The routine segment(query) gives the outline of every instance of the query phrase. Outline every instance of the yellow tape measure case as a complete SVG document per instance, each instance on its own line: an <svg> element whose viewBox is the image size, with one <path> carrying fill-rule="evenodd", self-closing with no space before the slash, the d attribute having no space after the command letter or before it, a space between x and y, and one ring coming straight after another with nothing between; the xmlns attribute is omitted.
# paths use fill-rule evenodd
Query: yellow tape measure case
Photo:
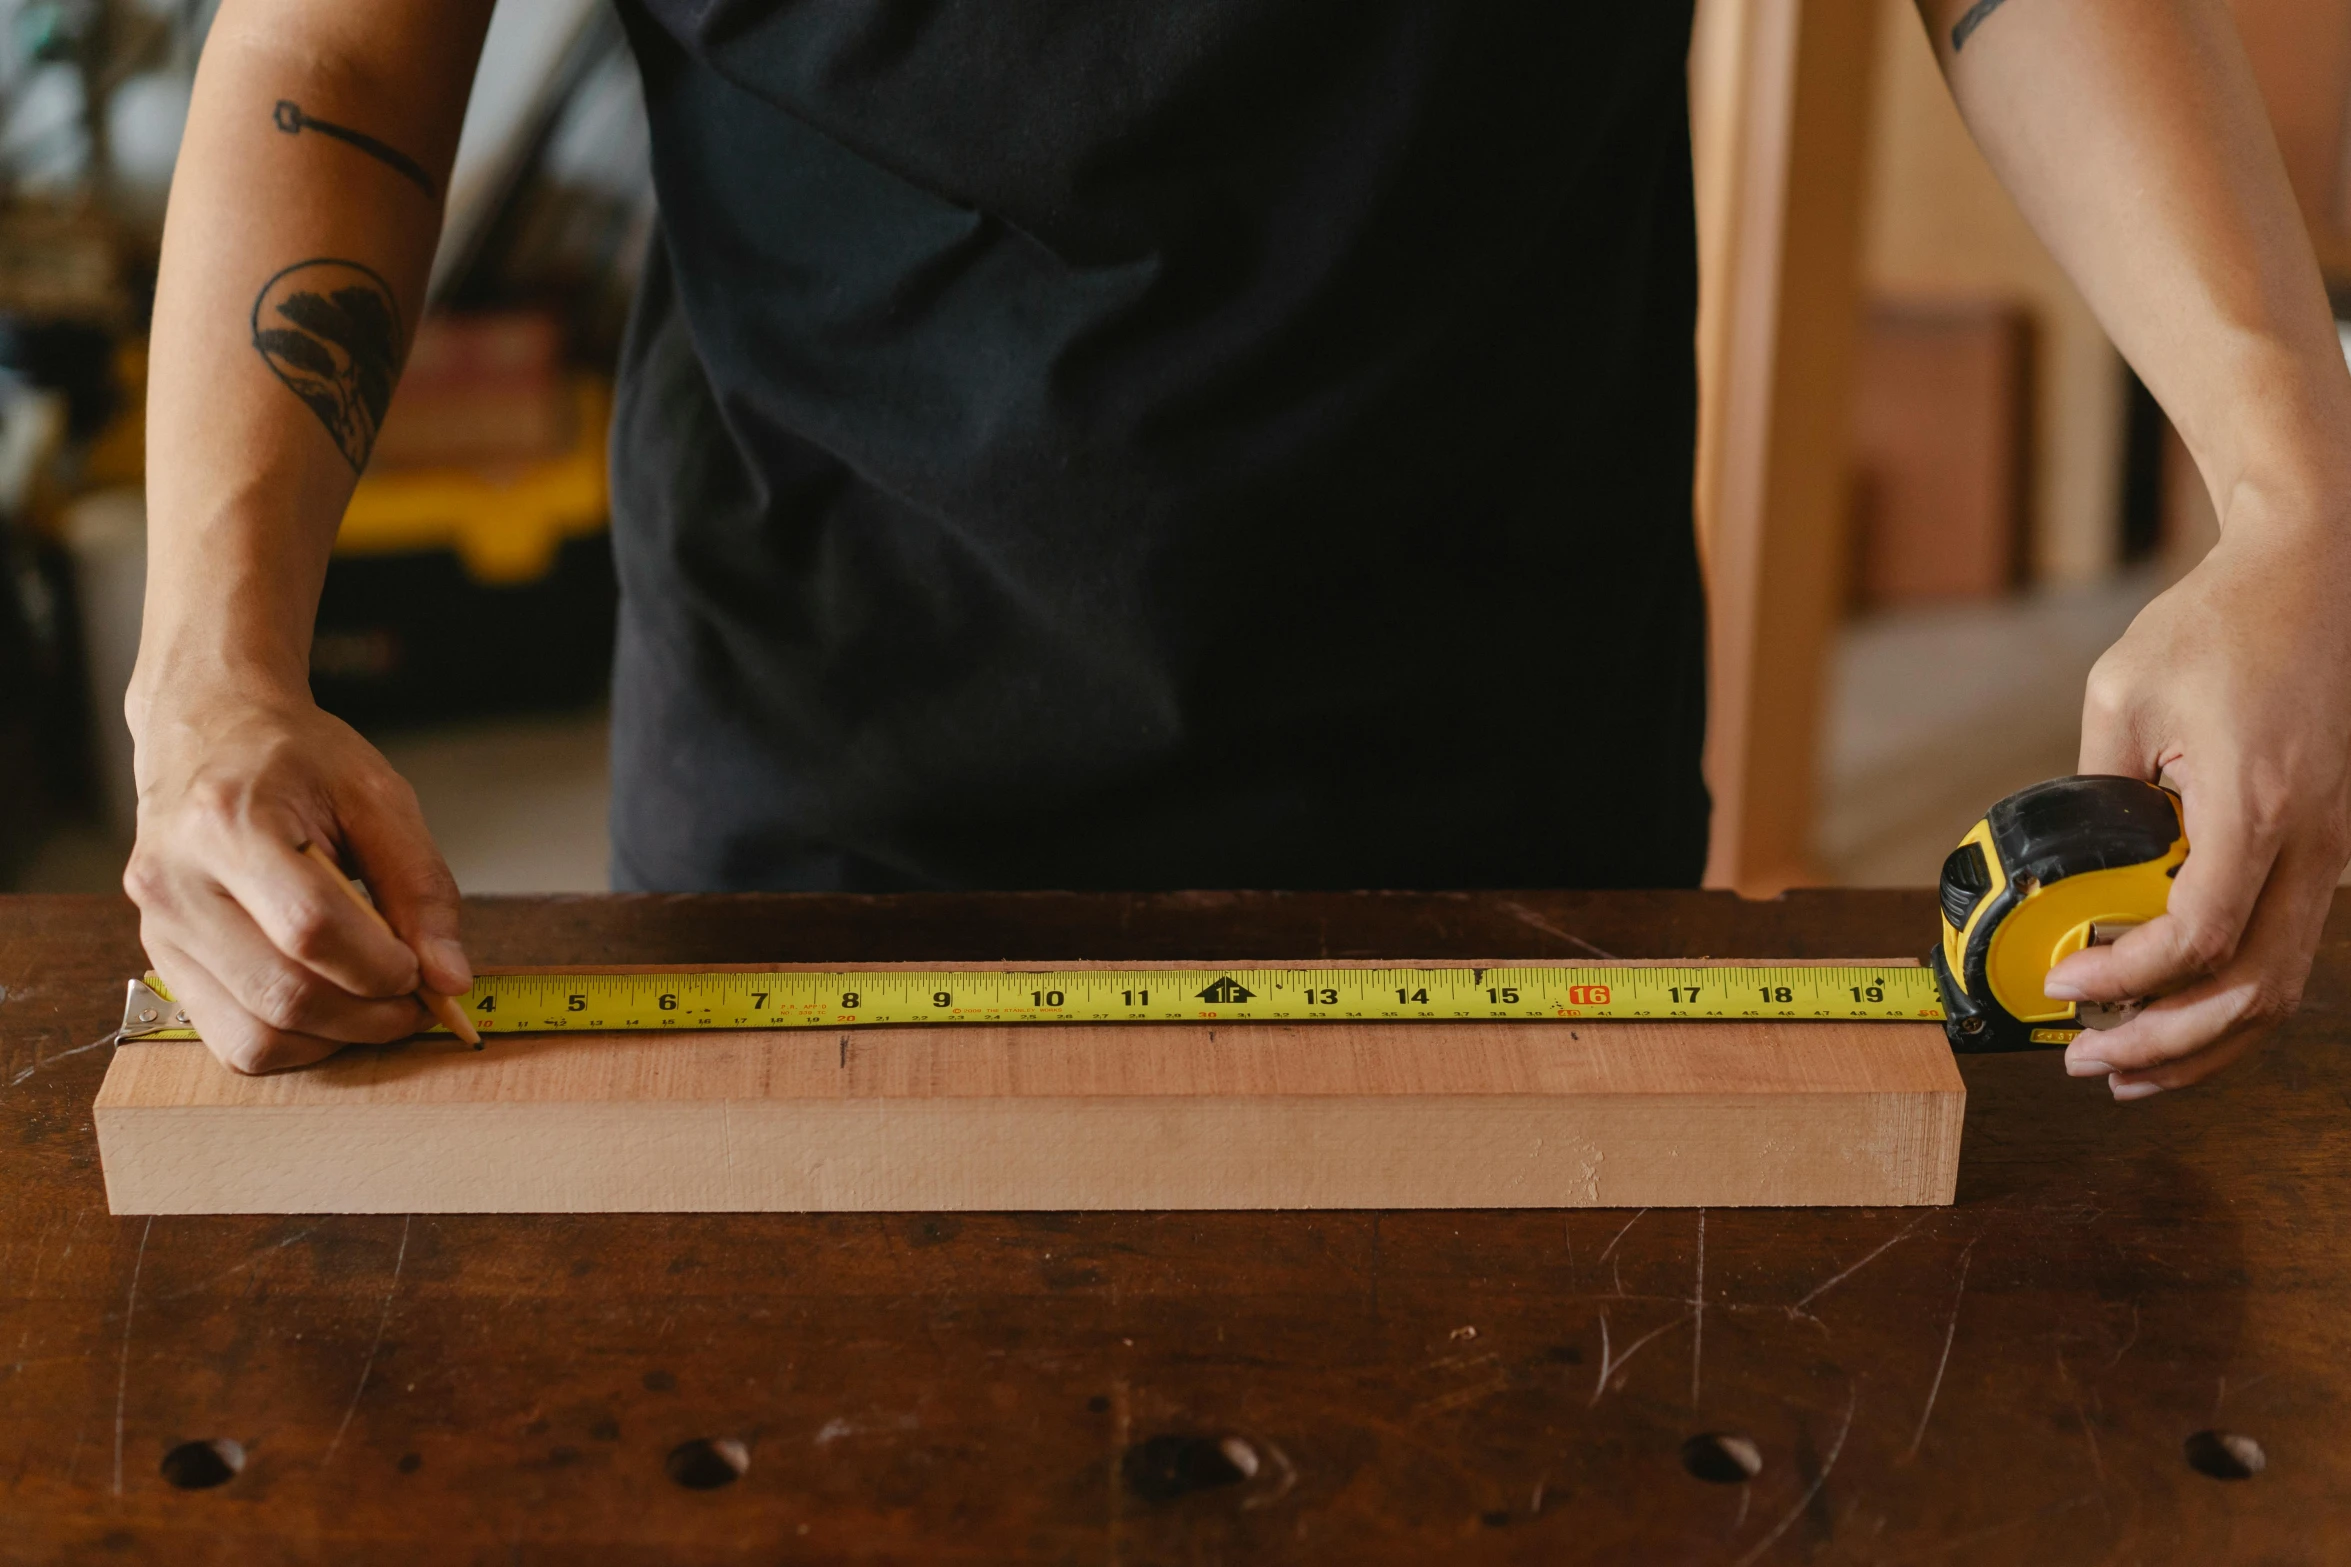
<svg viewBox="0 0 2351 1567"><path fill-rule="evenodd" d="M2064 1045L2084 1026L2076 1004L2048 999L2041 988L2050 967L2101 937L2155 918L2166 910L2170 885L2188 850L2177 795L2156 785L2126 777L2078 776L2054 780L2016 793L1993 807L1947 858L1941 874L1942 940L1929 956L1952 1047L1964 1053L2000 1052Z"/></svg>

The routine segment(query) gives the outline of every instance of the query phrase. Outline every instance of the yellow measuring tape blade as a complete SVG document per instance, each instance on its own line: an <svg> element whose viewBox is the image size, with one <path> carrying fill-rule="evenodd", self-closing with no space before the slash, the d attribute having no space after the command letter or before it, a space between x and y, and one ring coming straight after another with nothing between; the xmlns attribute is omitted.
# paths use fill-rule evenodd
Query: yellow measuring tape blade
<svg viewBox="0 0 2351 1567"><path fill-rule="evenodd" d="M853 1027L918 1024L1662 1020L1939 1021L1943 1015L1929 969L1912 965L1760 966L1700 963L1683 966L1557 966L1312 968L1258 966L1066 970L1048 966L981 969L733 970L482 975L461 1001L481 1033ZM133 982L123 1039L194 1039L166 991L151 978Z"/></svg>

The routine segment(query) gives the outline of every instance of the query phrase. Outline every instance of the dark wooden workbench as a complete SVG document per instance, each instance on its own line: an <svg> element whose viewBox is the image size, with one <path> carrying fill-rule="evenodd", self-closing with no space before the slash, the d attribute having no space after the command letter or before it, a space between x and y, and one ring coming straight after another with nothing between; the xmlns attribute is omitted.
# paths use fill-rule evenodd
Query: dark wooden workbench
<svg viewBox="0 0 2351 1567"><path fill-rule="evenodd" d="M0 1558L10 1561L722 1563L806 1560L1903 1562L2338 1561L2351 1557L2351 1444L2343 1435L2351 1337L2351 1078L2340 1043L2351 905L2340 907L2303 1015L2263 1059L2213 1087L2121 1108L2044 1056L1973 1060L1960 1204L1945 1210L894 1216L110 1218L89 1119L126 977L143 967L131 909L110 899L0 899ZM1926 894L1820 893L1763 905L1699 894L483 900L470 913L473 952L486 963L1047 958L1882 956L1924 948L1933 925ZM1708 1483L1685 1471L1684 1444L1704 1432L1747 1435L1763 1459L1751 1483ZM2216 1426L2260 1441L2267 1469L2232 1483L2192 1468L2184 1443ZM748 1471L710 1490L675 1483L670 1454L695 1438L744 1443ZM205 1479L181 1443L241 1443L243 1470L213 1489L178 1489L162 1471Z"/></svg>

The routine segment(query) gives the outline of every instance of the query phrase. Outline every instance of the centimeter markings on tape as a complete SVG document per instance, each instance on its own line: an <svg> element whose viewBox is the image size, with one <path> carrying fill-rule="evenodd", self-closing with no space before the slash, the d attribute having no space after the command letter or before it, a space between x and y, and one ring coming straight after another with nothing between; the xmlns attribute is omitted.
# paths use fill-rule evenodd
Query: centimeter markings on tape
<svg viewBox="0 0 2351 1567"><path fill-rule="evenodd" d="M1935 1021L1943 1016L1929 969L1911 965L1691 966L1558 966L1317 968L1252 966L1170 969L923 969L490 974L479 977L461 1004L481 1033L855 1027L880 1025L1017 1023L1618 1020ZM123 1039L195 1038L166 991L134 980Z"/></svg>

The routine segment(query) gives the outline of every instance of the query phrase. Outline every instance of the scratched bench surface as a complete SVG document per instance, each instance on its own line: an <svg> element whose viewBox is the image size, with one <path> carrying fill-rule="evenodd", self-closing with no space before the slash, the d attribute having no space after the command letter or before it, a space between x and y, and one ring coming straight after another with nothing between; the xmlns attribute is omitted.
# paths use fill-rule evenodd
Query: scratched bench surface
<svg viewBox="0 0 2351 1567"><path fill-rule="evenodd" d="M466 1562L1618 1560L1892 1562L2329 1560L2351 1536L2351 1446L2345 1443L2351 1080L2335 1031L2351 966L2351 904L2340 905L2304 1014L2261 1060L2207 1089L2122 1108L2044 1055L1973 1060L1959 1203L1950 1209L1132 1215L110 1218L89 1119L125 977L143 967L132 910L114 899L0 899L0 1561ZM1934 913L1928 894L1814 893L1758 905L1715 894L1472 894L479 900L468 916L477 961L511 963L1117 958L1890 956L1925 946Z"/></svg>

